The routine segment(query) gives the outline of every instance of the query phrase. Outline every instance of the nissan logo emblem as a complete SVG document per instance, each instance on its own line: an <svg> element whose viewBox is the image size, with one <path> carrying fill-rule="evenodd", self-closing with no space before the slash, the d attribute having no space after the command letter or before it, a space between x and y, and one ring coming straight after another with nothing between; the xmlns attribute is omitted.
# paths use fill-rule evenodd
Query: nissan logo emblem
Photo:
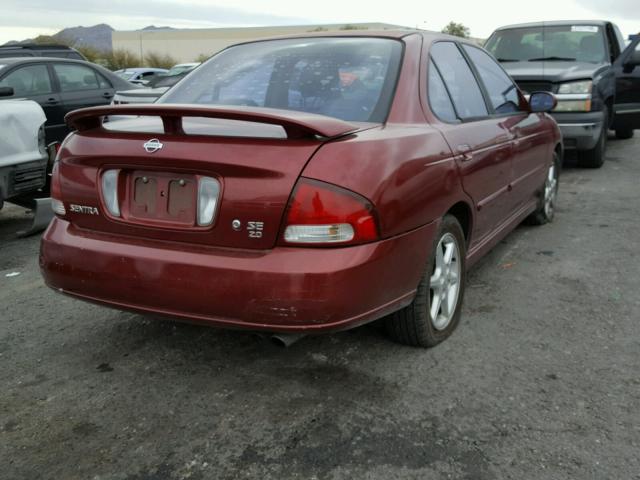
<svg viewBox="0 0 640 480"><path fill-rule="evenodd" d="M157 139L151 139L142 145L147 153L153 153L163 148L163 144Z"/></svg>

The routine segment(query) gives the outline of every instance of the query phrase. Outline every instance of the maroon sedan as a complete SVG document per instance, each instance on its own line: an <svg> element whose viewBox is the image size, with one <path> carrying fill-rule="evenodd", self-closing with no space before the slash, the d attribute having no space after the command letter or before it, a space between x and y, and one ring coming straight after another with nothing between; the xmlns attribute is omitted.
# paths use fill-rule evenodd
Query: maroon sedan
<svg viewBox="0 0 640 480"><path fill-rule="evenodd" d="M553 219L562 146L557 124L545 113L556 103L552 94L534 93L528 102L497 62L480 47L457 38L416 31L329 35L325 34L247 43L226 48L184 79L153 105L100 107L73 111L66 119L76 131L64 141L54 170L52 193L56 216L42 239L40 265L47 285L63 293L92 302L216 326L293 334L337 331L383 318L392 337L409 345L432 346L444 340L459 324L467 268L526 218L540 225Z"/></svg>

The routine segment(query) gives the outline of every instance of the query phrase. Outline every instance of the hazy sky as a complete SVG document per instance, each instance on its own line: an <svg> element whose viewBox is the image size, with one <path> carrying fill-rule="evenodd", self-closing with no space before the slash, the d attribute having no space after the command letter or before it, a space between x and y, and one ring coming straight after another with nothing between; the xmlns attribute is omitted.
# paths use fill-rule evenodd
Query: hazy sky
<svg viewBox="0 0 640 480"><path fill-rule="evenodd" d="M451 20L463 23L471 29L472 36L485 38L498 26L529 21L567 19L609 19L618 24L625 35L640 32L640 0L538 0L534 2L525 2L519 7L515 1L479 0L416 1L402 0L385 1L337 0L322 0L318 2L283 0L238 0L233 4L227 0L62 0L0 0L0 44L9 40L29 38L41 33L50 34L66 27L107 23L117 30L134 30L151 24L178 27L220 27L359 22L383 22L438 31Z"/></svg>

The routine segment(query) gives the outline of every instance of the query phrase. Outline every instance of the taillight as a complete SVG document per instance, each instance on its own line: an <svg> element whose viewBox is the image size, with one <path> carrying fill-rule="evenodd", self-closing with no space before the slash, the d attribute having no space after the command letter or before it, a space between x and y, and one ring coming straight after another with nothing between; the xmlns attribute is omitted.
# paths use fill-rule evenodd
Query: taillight
<svg viewBox="0 0 640 480"><path fill-rule="evenodd" d="M298 182L287 210L283 239L286 244L324 245L365 243L378 239L378 230L373 205L365 198L351 191L323 182L303 178Z"/></svg>
<svg viewBox="0 0 640 480"><path fill-rule="evenodd" d="M60 182L59 171L59 163L55 162L52 169L51 178L50 194L51 196L51 205L53 210L56 215L63 216L67 213L66 212L62 199Z"/></svg>

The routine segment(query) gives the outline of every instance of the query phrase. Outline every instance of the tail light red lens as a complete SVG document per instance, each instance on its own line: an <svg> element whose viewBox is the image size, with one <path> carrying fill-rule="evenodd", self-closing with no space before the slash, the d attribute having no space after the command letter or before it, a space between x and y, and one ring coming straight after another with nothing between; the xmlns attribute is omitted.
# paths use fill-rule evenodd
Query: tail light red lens
<svg viewBox="0 0 640 480"><path fill-rule="evenodd" d="M62 201L61 187L60 183L59 172L59 164L57 161L53 166L52 170L50 187L51 203L52 208L55 214L62 216L66 215L66 210Z"/></svg>
<svg viewBox="0 0 640 480"><path fill-rule="evenodd" d="M284 243L291 244L318 245L355 244L370 242L379 238L377 222L373 205L365 198L351 191L323 182L303 178L298 182L287 210L283 239Z"/></svg>

